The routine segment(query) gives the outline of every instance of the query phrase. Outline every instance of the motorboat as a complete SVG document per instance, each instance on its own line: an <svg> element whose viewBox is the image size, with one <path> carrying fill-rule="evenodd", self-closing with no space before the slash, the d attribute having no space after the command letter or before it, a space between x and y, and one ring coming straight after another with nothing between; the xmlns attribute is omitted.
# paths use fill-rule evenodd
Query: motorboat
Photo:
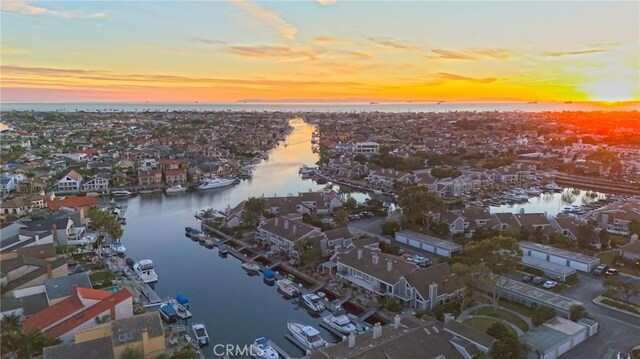
<svg viewBox="0 0 640 359"><path fill-rule="evenodd" d="M356 332L357 328L346 315L343 314L339 315L330 315L323 318L323 320L326 324L340 332L347 335Z"/></svg>
<svg viewBox="0 0 640 359"><path fill-rule="evenodd" d="M182 186L183 185L178 184L170 187L165 190L165 191L167 194L184 192L188 189L187 188Z"/></svg>
<svg viewBox="0 0 640 359"><path fill-rule="evenodd" d="M263 277L263 280L266 284L271 286L275 284L275 272L267 268L265 268L262 273Z"/></svg>
<svg viewBox="0 0 640 359"><path fill-rule="evenodd" d="M261 267L256 263L252 261L248 261L243 263L242 263L241 267L245 270L249 272L253 272L256 273L260 271Z"/></svg>
<svg viewBox="0 0 640 359"><path fill-rule="evenodd" d="M168 304L172 306L175 311L178 318L185 320L192 317L192 313L183 305L176 300L174 299L170 299L172 300L169 300Z"/></svg>
<svg viewBox="0 0 640 359"><path fill-rule="evenodd" d="M151 189L143 189L145 190L141 190L140 189L139 194L144 195L153 194L154 191Z"/></svg>
<svg viewBox="0 0 640 359"><path fill-rule="evenodd" d="M541 194L542 192L538 189L533 187L526 190L526 193L530 195L537 196Z"/></svg>
<svg viewBox="0 0 640 359"><path fill-rule="evenodd" d="M295 297L299 294L298 290L294 285L292 281L288 279L280 279L282 280L277 280L276 283L281 291L287 295L291 297Z"/></svg>
<svg viewBox="0 0 640 359"><path fill-rule="evenodd" d="M223 187L229 186L237 183L235 183L237 179L228 179L216 177L208 179L207 179L200 183L201 184L197 187L199 191L200 190L205 190Z"/></svg>
<svg viewBox="0 0 640 359"><path fill-rule="evenodd" d="M228 247L226 245L222 244L219 247L218 251L219 255L224 257L228 255L229 251Z"/></svg>
<svg viewBox="0 0 640 359"><path fill-rule="evenodd" d="M163 320L168 323L172 323L176 322L179 318L178 314L174 306L169 303L164 303L166 304L161 305L159 311Z"/></svg>
<svg viewBox="0 0 640 359"><path fill-rule="evenodd" d="M320 312L324 311L325 307L323 302L321 298L317 295L312 293L308 293L310 294L306 294L302 295L302 299L305 305L310 309L315 312Z"/></svg>
<svg viewBox="0 0 640 359"><path fill-rule="evenodd" d="M278 359L279 355L275 349L271 346L266 338L260 337L253 342L251 346L251 354L254 358L261 359Z"/></svg>
<svg viewBox="0 0 640 359"><path fill-rule="evenodd" d="M152 260L148 259L143 259L145 260L141 260L133 265L133 269L140 278L144 283L153 283L158 281L158 277L155 272Z"/></svg>
<svg viewBox="0 0 640 359"><path fill-rule="evenodd" d="M562 189L563 188L557 185L557 184L552 182L544 186L544 189L552 191L561 191Z"/></svg>
<svg viewBox="0 0 640 359"><path fill-rule="evenodd" d="M126 250L125 246L119 241L114 241L110 246L111 251L116 254L121 255L125 254Z"/></svg>
<svg viewBox="0 0 640 359"><path fill-rule="evenodd" d="M312 350L326 346L326 342L320 335L319 331L313 327L305 325L301 323L295 322L288 322L287 327L296 340L297 340L304 346Z"/></svg>
<svg viewBox="0 0 640 359"><path fill-rule="evenodd" d="M132 195L132 192L125 190L113 190L112 192L111 190L111 195L115 197L128 197Z"/></svg>
<svg viewBox="0 0 640 359"><path fill-rule="evenodd" d="M192 324L192 330L194 335L197 342L200 346L204 346L208 344L209 342L209 338L205 325L201 322L197 322Z"/></svg>

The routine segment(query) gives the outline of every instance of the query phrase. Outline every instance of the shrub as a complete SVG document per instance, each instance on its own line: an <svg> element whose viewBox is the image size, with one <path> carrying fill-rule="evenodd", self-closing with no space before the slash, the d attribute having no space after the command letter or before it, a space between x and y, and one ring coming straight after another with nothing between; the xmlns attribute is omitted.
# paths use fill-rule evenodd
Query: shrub
<svg viewBox="0 0 640 359"><path fill-rule="evenodd" d="M388 221L383 224L382 229L382 233L385 235L389 235L393 236L396 232L400 230L400 225L397 223L392 221Z"/></svg>
<svg viewBox="0 0 640 359"><path fill-rule="evenodd" d="M401 303L397 300L393 298L388 297L383 300L383 304L385 308L389 311L394 313L398 313L402 311L402 307Z"/></svg>
<svg viewBox="0 0 640 359"><path fill-rule="evenodd" d="M552 309L548 307L544 306L539 306L535 308L534 309L532 313L532 321L535 326L538 326L555 317L556 315L555 311Z"/></svg>
<svg viewBox="0 0 640 359"><path fill-rule="evenodd" d="M486 331L487 334L497 339L500 339L510 334L508 330L505 326L504 324L496 322L496 323L491 324L491 325Z"/></svg>

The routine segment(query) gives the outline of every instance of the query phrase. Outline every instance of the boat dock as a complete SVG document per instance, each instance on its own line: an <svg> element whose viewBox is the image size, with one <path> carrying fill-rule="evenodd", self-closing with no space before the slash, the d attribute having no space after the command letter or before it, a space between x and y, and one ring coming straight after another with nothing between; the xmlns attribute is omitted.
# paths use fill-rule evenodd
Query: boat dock
<svg viewBox="0 0 640 359"><path fill-rule="evenodd" d="M358 317L360 321L364 321L373 315L377 312L382 308L382 305L378 305L380 304L374 306L358 316Z"/></svg>
<svg viewBox="0 0 640 359"><path fill-rule="evenodd" d="M291 335L289 334L285 334L285 338L294 345L299 348L306 353L305 357L308 355L309 351L309 349L305 347L297 340Z"/></svg>
<svg viewBox="0 0 640 359"><path fill-rule="evenodd" d="M338 331L329 325L324 322L322 322L318 325L329 332L337 338L341 338L341 341L344 341L346 339L346 335Z"/></svg>
<svg viewBox="0 0 640 359"><path fill-rule="evenodd" d="M142 284L141 289L141 293L148 299L149 303L150 304L155 305L159 305L163 303L163 301L151 287L147 284Z"/></svg>
<svg viewBox="0 0 640 359"><path fill-rule="evenodd" d="M268 340L268 344L273 348L276 350L276 351L282 358L287 359L299 359L294 357L293 357L277 345L273 342L270 340ZM299 357L302 358L304 357Z"/></svg>

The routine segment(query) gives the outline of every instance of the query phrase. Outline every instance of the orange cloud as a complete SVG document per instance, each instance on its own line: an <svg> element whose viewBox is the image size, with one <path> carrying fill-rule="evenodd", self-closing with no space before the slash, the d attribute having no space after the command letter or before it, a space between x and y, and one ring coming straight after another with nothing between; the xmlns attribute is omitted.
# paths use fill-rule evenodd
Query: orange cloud
<svg viewBox="0 0 640 359"><path fill-rule="evenodd" d="M420 47L401 42L390 37L378 37L376 38L369 38L369 40L380 46L404 50L416 50Z"/></svg>
<svg viewBox="0 0 640 359"><path fill-rule="evenodd" d="M585 50L568 51L562 52L548 52L544 54L544 56L555 57L556 57L579 55L597 53L605 52L605 50L601 49L587 49Z"/></svg>
<svg viewBox="0 0 640 359"><path fill-rule="evenodd" d="M473 49L462 51L454 51L442 49L432 49L431 52L436 55L428 56L435 59L456 60L476 60L480 58L506 59L512 55L509 51L501 49Z"/></svg>
<svg viewBox="0 0 640 359"><path fill-rule="evenodd" d="M325 36L320 36L322 37L317 37L313 39L314 42L320 44L335 44L346 45L351 44L351 42L347 40L338 39L333 37Z"/></svg>
<svg viewBox="0 0 640 359"><path fill-rule="evenodd" d="M227 44L227 42L222 40L209 39L203 38L195 37L188 39L192 42L208 45L220 45Z"/></svg>
<svg viewBox="0 0 640 359"><path fill-rule="evenodd" d="M275 58L283 60L293 61L302 59L311 60L316 59L320 54L319 52L306 48L302 48L298 49L285 46L230 46L227 50L231 53L239 56L251 58Z"/></svg>
<svg viewBox="0 0 640 359"><path fill-rule="evenodd" d="M256 19L261 21L276 29L284 38L291 40L295 38L297 32L297 28L287 22L276 12L253 3L248 2L244 0L235 0L231 2L233 4L247 13Z"/></svg>
<svg viewBox="0 0 640 359"><path fill-rule="evenodd" d="M441 72L437 73L438 77L442 79L456 81L466 81L476 83L488 83L495 82L497 79L493 77L481 78L470 77L451 73L450 73Z"/></svg>
<svg viewBox="0 0 640 359"><path fill-rule="evenodd" d="M79 18L86 18L90 19L101 18L105 16L105 13L101 12L85 12L77 10L65 10L63 11L50 9L40 6L30 4L24 0L4 0L0 2L0 10L3 12L23 14L32 16L36 16L40 15L58 17L66 19Z"/></svg>

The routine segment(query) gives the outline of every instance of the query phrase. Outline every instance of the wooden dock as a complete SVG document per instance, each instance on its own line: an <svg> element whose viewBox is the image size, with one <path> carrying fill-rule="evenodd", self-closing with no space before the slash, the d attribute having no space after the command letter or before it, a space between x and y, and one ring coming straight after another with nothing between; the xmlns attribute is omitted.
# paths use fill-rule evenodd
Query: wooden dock
<svg viewBox="0 0 640 359"><path fill-rule="evenodd" d="M290 334L285 334L285 338L289 341L294 345L302 350L308 355L309 351L309 349L304 346Z"/></svg>
<svg viewBox="0 0 640 359"><path fill-rule="evenodd" d="M315 293L319 291L321 289L327 284L323 282L324 283L320 283L313 287L308 290L310 294L311 293Z"/></svg>
<svg viewBox="0 0 640 359"><path fill-rule="evenodd" d="M293 357L288 353L273 342L270 340L268 340L268 344L273 348L274 348L279 355L283 358L288 359L297 359Z"/></svg>
<svg viewBox="0 0 640 359"><path fill-rule="evenodd" d="M383 306L378 304L371 308L366 311L358 316L358 317L360 321L364 321L379 311L382 307Z"/></svg>
<svg viewBox="0 0 640 359"><path fill-rule="evenodd" d="M141 287L141 292L148 300L150 305L151 304L158 304L163 302L163 301L151 287L147 284L142 284Z"/></svg>

